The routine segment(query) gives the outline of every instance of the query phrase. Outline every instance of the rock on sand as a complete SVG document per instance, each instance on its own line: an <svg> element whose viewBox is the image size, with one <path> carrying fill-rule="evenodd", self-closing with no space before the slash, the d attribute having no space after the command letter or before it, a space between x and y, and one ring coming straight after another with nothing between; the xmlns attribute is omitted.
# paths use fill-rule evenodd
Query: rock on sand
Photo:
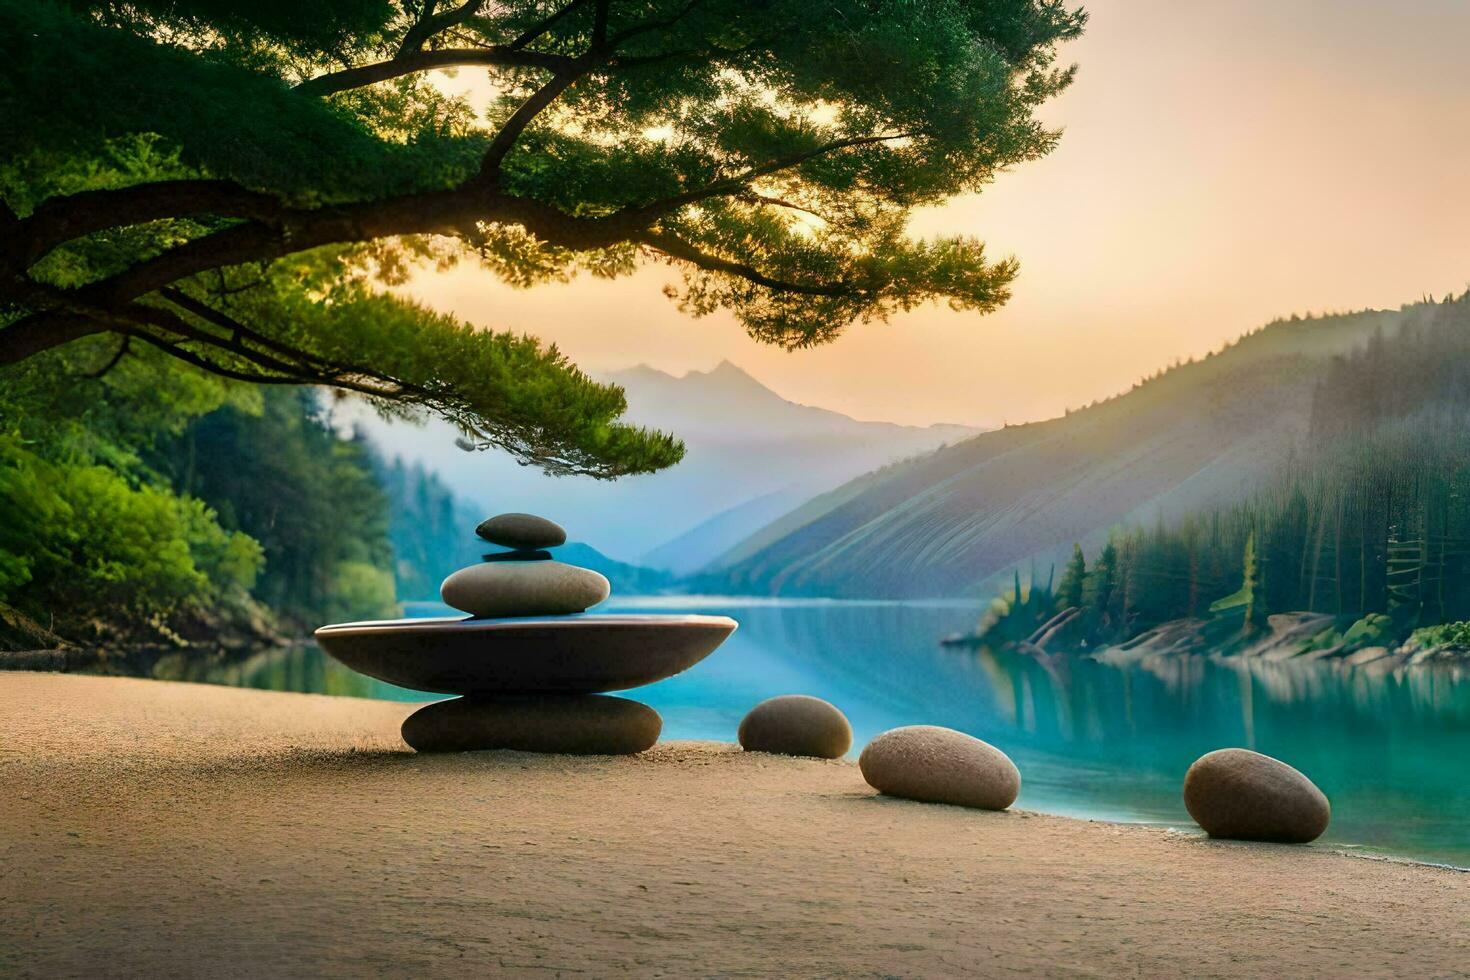
<svg viewBox="0 0 1470 980"><path fill-rule="evenodd" d="M910 726L887 731L868 743L858 762L865 781L882 793L916 800L1003 811L1014 802L1019 793L1021 778L1016 766L1005 753L979 739L951 729L934 726Z"/></svg>
<svg viewBox="0 0 1470 980"><path fill-rule="evenodd" d="M845 715L828 701L804 695L784 695L768 699L755 706L741 721L737 736L740 744L745 750L830 759L842 758L851 746L853 732Z"/></svg>
<svg viewBox="0 0 1470 980"><path fill-rule="evenodd" d="M1229 748L1211 752L1198 759L1186 772L1183 791L1185 806L1191 816L1211 837L1287 843L1307 843L1324 833L1330 819L1330 801L1307 776L1279 760L1246 749Z"/></svg>
<svg viewBox="0 0 1470 980"><path fill-rule="evenodd" d="M583 755L621 755L641 752L653 746L661 732L662 718L653 708L627 699L608 696L574 696L484 700L465 697L436 702L417 711L403 722L402 738L419 752L453 752L498 749Z"/></svg>

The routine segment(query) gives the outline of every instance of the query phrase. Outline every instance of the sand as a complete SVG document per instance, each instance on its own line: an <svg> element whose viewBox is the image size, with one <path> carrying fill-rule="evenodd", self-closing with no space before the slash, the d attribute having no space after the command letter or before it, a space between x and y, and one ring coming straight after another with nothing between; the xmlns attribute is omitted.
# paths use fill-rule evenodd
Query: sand
<svg viewBox="0 0 1470 980"><path fill-rule="evenodd" d="M1456 976L1470 969L1470 874L1352 857L1328 849L1214 842L1193 835L1017 812L989 813L875 797L852 763L784 759L712 743L664 743L639 758L579 758L500 753L416 757L396 737L407 704L123 679L0 673L0 975L11 976L557 976Z"/></svg>

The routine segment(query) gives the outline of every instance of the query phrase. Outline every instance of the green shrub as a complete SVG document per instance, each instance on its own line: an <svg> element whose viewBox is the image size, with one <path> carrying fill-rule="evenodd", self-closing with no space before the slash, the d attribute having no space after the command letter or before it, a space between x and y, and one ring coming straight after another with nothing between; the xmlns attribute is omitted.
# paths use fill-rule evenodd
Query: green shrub
<svg viewBox="0 0 1470 980"><path fill-rule="evenodd" d="M1416 629L1411 635L1408 642L1412 648L1419 649L1446 646L1453 646L1470 648L1470 621L1459 621Z"/></svg>
<svg viewBox="0 0 1470 980"><path fill-rule="evenodd" d="M395 582L391 571L363 561L342 561L333 567L330 574L327 605L324 612L329 621L336 622L351 620L393 618L400 612L395 598Z"/></svg>
<svg viewBox="0 0 1470 980"><path fill-rule="evenodd" d="M248 591L262 562L259 546L247 536L222 529L209 509L197 500L176 496L170 489L145 483L134 486L119 472L103 465L59 465L40 458L13 436L0 436L0 509L8 515L0 535L0 600L24 608L45 608L63 618L113 617L118 610L140 618L171 612L188 603L209 603L227 592Z"/></svg>

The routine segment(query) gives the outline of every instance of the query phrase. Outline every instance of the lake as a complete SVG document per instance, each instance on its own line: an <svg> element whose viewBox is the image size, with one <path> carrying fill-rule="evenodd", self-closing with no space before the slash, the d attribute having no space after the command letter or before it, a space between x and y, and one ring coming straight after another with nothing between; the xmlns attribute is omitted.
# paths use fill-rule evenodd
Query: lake
<svg viewBox="0 0 1470 980"><path fill-rule="evenodd" d="M1372 852L1470 867L1470 669L1440 667L1377 673L1320 663L1273 663L1185 658L1119 667L1071 657L1043 663L1029 656L939 647L937 638L971 627L981 607L964 603L813 602L694 597L660 597L609 602L598 611L696 611L733 616L741 627L716 653L684 674L639 690L632 696L658 709L665 721L663 738L733 740L739 719L757 701L782 693L814 694L837 704L853 723L856 751L882 730L905 724L938 724L968 732L1006 750L1023 772L1020 807L1087 818L1156 824L1194 830L1179 796L1183 774L1193 760L1211 749L1241 745L1282 759L1307 773L1331 798L1334 818L1324 841ZM228 666L192 664L180 658L158 664L158 676L260 688L411 700L431 698L354 674L310 646L269 652Z"/></svg>

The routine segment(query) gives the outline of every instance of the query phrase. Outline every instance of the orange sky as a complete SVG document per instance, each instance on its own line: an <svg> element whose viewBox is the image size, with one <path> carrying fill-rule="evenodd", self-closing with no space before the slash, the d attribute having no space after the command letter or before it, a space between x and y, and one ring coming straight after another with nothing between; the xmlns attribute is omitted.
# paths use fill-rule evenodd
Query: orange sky
<svg viewBox="0 0 1470 980"><path fill-rule="evenodd" d="M521 330L555 342L584 368L596 371L644 363L678 373L730 358L786 397L867 418L995 424L1047 417L1122 389L1173 360L1200 354L1283 313L1389 306L1470 286L1470 5L1460 0L1094 0L1088 35L1065 52L1081 66L1077 82L1045 115L1066 132L1053 155L1002 176L985 193L918 216L916 233L955 231L981 236L993 255L1016 254L1023 268L1011 304L988 318L931 307L881 324L855 326L828 347L793 354L755 344L726 316L691 321L659 294L670 270L653 266L628 279L510 290L473 265L416 279L411 291L432 305L488 326Z"/></svg>

